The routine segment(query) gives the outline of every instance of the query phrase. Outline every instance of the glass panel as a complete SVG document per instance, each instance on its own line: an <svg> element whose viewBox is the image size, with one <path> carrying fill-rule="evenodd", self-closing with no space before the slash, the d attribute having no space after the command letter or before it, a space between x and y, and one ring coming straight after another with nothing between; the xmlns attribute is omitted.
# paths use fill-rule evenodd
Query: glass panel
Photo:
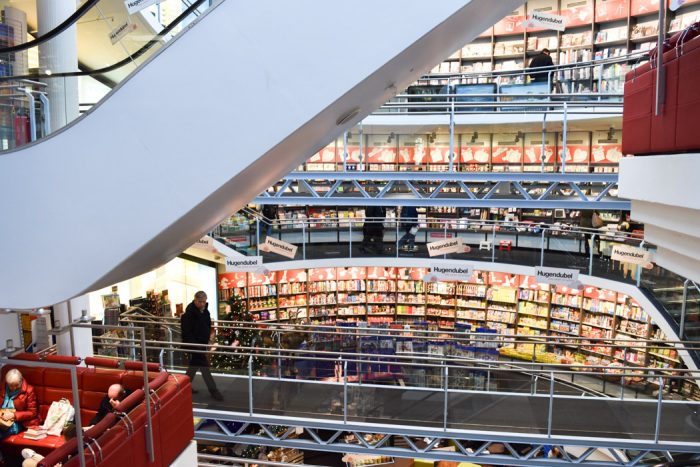
<svg viewBox="0 0 700 467"><path fill-rule="evenodd" d="M255 378L253 383L254 397L253 404L255 413L259 414L311 418L342 419L343 413L343 385L339 383L334 384L324 383L318 383L296 380L264 380Z"/></svg>
<svg viewBox="0 0 700 467"><path fill-rule="evenodd" d="M384 422L404 424L417 424L428 427L443 426L444 400L444 392L439 390L425 390L395 387L361 386L354 385L348 388L348 420L355 422Z"/></svg>
<svg viewBox="0 0 700 467"><path fill-rule="evenodd" d="M638 401L605 399L577 398L556 398L553 407L553 435L568 436L585 436L638 439L653 439L656 416L656 401Z"/></svg>
<svg viewBox="0 0 700 467"><path fill-rule="evenodd" d="M130 15L121 3L99 2L90 6L86 0L80 0L74 10L66 11L65 20L74 13L74 25L46 42L52 47L42 47L41 55L37 46L0 54L0 136L0 151L14 149L35 140L40 139L70 123L97 103L115 86L128 76L194 19L209 7L210 1L186 2L182 0L169 0ZM37 18L43 15L32 2L19 2L0 0L3 16L0 26L0 48L17 47L34 40L26 31L37 30ZM53 31L41 31L43 36ZM57 50L59 55L49 55Z"/></svg>

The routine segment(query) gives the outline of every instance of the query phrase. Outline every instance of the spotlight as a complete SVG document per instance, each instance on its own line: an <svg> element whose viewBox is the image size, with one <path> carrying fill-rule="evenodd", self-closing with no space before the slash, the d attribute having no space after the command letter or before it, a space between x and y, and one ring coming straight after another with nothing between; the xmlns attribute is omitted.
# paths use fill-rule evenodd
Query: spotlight
<svg viewBox="0 0 700 467"><path fill-rule="evenodd" d="M474 131L473 135L471 137L471 143L475 143L478 138L478 132Z"/></svg>

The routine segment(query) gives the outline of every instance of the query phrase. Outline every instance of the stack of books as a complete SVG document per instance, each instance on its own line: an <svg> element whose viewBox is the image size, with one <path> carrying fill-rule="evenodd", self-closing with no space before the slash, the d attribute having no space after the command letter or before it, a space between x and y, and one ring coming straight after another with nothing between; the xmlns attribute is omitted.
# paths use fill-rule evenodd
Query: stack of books
<svg viewBox="0 0 700 467"><path fill-rule="evenodd" d="M47 437L47 431L42 428L30 428L25 431L23 436L25 439L36 440L38 441Z"/></svg>

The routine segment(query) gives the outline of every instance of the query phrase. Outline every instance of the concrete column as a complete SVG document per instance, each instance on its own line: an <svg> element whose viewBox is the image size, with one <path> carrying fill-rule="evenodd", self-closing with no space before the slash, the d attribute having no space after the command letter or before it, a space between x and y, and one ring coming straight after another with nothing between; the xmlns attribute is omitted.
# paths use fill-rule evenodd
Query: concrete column
<svg viewBox="0 0 700 467"><path fill-rule="evenodd" d="M53 73L78 71L77 42L77 27L73 25L56 37L45 43L39 45L39 60L41 73ZM69 78L51 78L45 80L48 85L48 95L51 106L51 131L56 131L72 121L79 116L79 104L78 81L77 77ZM39 36L46 34L75 12L77 4L77 0L37 0L37 10L38 32Z"/></svg>
<svg viewBox="0 0 700 467"><path fill-rule="evenodd" d="M83 358L93 355L92 342L92 329L74 329L73 332L74 339L75 355ZM82 315L82 310L89 310L89 302L87 294L70 300L70 310L74 321ZM54 305L54 319L59 321L62 327L70 323L69 316L68 301ZM70 334L67 332L57 336L57 350L59 355L72 355L72 351L70 341Z"/></svg>

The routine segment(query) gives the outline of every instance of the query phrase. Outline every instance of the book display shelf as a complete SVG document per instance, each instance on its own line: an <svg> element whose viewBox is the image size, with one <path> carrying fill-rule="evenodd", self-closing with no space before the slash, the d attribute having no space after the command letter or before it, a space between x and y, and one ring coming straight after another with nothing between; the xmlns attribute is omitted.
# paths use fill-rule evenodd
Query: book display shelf
<svg viewBox="0 0 700 467"><path fill-rule="evenodd" d="M524 5L512 12L431 70L431 75L417 84L439 85L447 82L438 75L498 71L517 71L527 66L531 58L545 48L549 49L555 64L570 64L623 56L634 51L651 49L655 46L658 30L658 12L659 2L655 0L529 0ZM558 72L556 78L561 87L560 91L570 93L593 92L621 92L625 73L635 64L620 63L591 68ZM700 19L700 0L687 0L674 12L667 5L666 20L666 29L670 35L682 30ZM533 27L524 27L523 23L533 11L564 16L566 28L563 32ZM459 81L464 84L487 83L487 77L464 77ZM515 76L502 80L501 84L524 83L524 76Z"/></svg>
<svg viewBox="0 0 700 467"><path fill-rule="evenodd" d="M348 160L352 159L352 163L343 164L344 151L342 138L333 142L309 158L299 169L308 172L327 171L376 171L393 172L415 171L448 172L450 165L449 134L366 134L361 136L363 144L355 147L347 154ZM561 132L552 132L545 134L544 161L542 165L542 133L488 133L477 131L469 133L456 133L454 139L454 156L451 163L454 171L463 172L562 172L562 157L554 157L564 150ZM617 173L619 161L622 157L621 146L621 133L619 129L610 128L606 131L589 131L569 132L566 147L567 154L566 172Z"/></svg>
<svg viewBox="0 0 700 467"><path fill-rule="evenodd" d="M423 268L371 267L349 267L345 268L324 268L277 271L266 274L244 273L225 273L219 275L219 290L221 302L235 295L239 296L258 321L300 322L324 325L364 322L371 326L410 325L417 322L426 323L428 329L451 331L467 324L471 329L488 328L504 335L556 336L560 343L547 350L565 361L602 365L624 362L633 365L672 368L681 363L675 350L664 346L652 349L639 345L635 341L658 338L659 332L641 307L629 296L610 290L587 286L583 290L537 283L532 276L493 272L474 271L470 279L461 281L439 282L423 282L427 270ZM574 347L570 338L584 338L582 346ZM504 347L515 347L504 338ZM613 347L610 339L621 339ZM538 346L537 352L544 351L544 346Z"/></svg>

